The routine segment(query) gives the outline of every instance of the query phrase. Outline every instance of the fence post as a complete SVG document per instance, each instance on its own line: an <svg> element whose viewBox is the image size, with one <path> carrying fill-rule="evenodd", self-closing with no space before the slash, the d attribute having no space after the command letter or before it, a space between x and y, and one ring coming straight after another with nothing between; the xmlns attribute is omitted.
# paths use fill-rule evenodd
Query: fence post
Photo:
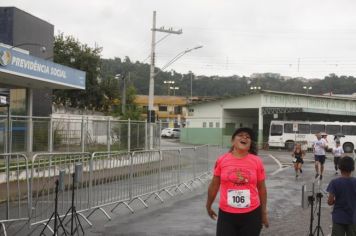
<svg viewBox="0 0 356 236"><path fill-rule="evenodd" d="M148 129L147 121L146 119L145 124L145 150L149 149L148 148L148 147L147 144L148 146L147 138L148 132L147 127Z"/></svg>
<svg viewBox="0 0 356 236"><path fill-rule="evenodd" d="M84 132L84 116L82 116L81 125L81 152L84 152L85 151L85 147Z"/></svg>
<svg viewBox="0 0 356 236"><path fill-rule="evenodd" d="M95 154L94 152L91 156L89 164L89 186L88 197L89 209L91 209L92 204L91 200L92 202L92 189L93 173L93 160L95 156Z"/></svg>
<svg viewBox="0 0 356 236"><path fill-rule="evenodd" d="M196 176L196 158L197 160L196 155L197 150L196 149L198 148L194 147L193 163L193 177L195 180Z"/></svg>
<svg viewBox="0 0 356 236"><path fill-rule="evenodd" d="M162 174L161 176L162 170L162 160L163 154L162 156L162 151L159 151L159 170L158 185L158 190L162 189L161 188L161 178Z"/></svg>
<svg viewBox="0 0 356 236"><path fill-rule="evenodd" d="M129 200L131 201L133 198L132 188L133 186L132 187L133 183L133 162L134 152L132 153L128 152L128 154L130 158L130 173L129 177L130 175L129 180Z"/></svg>
<svg viewBox="0 0 356 236"><path fill-rule="evenodd" d="M7 190L6 209L6 218L8 221L9 217L10 203L10 172L10 170L9 172L10 164L10 157L9 153L6 157L6 161L5 165L6 171L6 186Z"/></svg>
<svg viewBox="0 0 356 236"><path fill-rule="evenodd" d="M181 150L179 147L178 153L179 151L178 160L178 183L176 184L180 184L181 182Z"/></svg>
<svg viewBox="0 0 356 236"><path fill-rule="evenodd" d="M128 152L130 152L131 146L131 123L129 118L128 120L128 135L127 146Z"/></svg>
<svg viewBox="0 0 356 236"><path fill-rule="evenodd" d="M207 172L208 172L210 168L209 165L209 159L210 161L209 154L210 154L209 149L210 145L208 143L207 148L207 156L206 154L207 158Z"/></svg>
<svg viewBox="0 0 356 236"><path fill-rule="evenodd" d="M159 150L161 147L161 134L162 126L162 122L160 119L159 124L159 129L158 133L159 137Z"/></svg>
<svg viewBox="0 0 356 236"><path fill-rule="evenodd" d="M53 128L53 124L52 117L51 115L49 122L49 133L48 137L49 135L48 150L49 152L53 152L53 133L54 135Z"/></svg>
<svg viewBox="0 0 356 236"><path fill-rule="evenodd" d="M108 118L107 133L107 150L110 154L111 150L111 137L110 133L111 129L111 120L109 116Z"/></svg>

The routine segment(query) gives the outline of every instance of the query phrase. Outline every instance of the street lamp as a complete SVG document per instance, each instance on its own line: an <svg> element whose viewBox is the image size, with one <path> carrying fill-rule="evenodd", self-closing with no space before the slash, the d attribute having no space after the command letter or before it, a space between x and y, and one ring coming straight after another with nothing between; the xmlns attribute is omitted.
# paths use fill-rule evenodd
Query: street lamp
<svg viewBox="0 0 356 236"><path fill-rule="evenodd" d="M251 86L250 89L251 91L256 90L261 90L261 87L259 86Z"/></svg>
<svg viewBox="0 0 356 236"><path fill-rule="evenodd" d="M121 104L121 108L122 114L125 114L126 110L126 75L116 74L114 78L118 80L119 81L120 77L123 81L122 98Z"/></svg>
<svg viewBox="0 0 356 236"><path fill-rule="evenodd" d="M175 90L178 90L180 88L178 87L169 87L169 89L174 90L174 97L175 95Z"/></svg>
<svg viewBox="0 0 356 236"><path fill-rule="evenodd" d="M305 89L307 93L307 96L309 94L309 90L313 89L312 88L312 86L303 86L303 89Z"/></svg>
<svg viewBox="0 0 356 236"><path fill-rule="evenodd" d="M168 97L170 94L170 85L172 85L176 82L174 81L164 81L164 84L167 84L168 90Z"/></svg>
<svg viewBox="0 0 356 236"><path fill-rule="evenodd" d="M9 49L18 48L16 47L25 46L38 46L40 47L40 51L43 53L47 52L46 51L46 47L44 45L37 43L20 43L22 44L18 44L10 47Z"/></svg>
<svg viewBox="0 0 356 236"><path fill-rule="evenodd" d="M204 46L196 46L196 47L182 51L174 57L166 64L162 67L160 71L156 73L154 71L154 49L152 49L151 58L151 63L150 80L149 84L148 111L147 115L148 121L149 123L154 123L154 115L155 117L154 110L154 82L154 78L159 72L164 70L171 65L180 58L186 54L194 50L196 50L201 48ZM152 149L153 145L153 126L152 124L149 126L150 132L149 130L150 142L150 149ZM152 40L152 44L155 44L155 40L153 36Z"/></svg>
<svg viewBox="0 0 356 236"><path fill-rule="evenodd" d="M194 50L195 50L199 49L203 47L204 46L201 45L197 46L193 48L185 50L181 52L174 57L167 63L161 68L161 71L165 70L168 67L180 58L186 54ZM155 74L156 76L159 72L156 74Z"/></svg>

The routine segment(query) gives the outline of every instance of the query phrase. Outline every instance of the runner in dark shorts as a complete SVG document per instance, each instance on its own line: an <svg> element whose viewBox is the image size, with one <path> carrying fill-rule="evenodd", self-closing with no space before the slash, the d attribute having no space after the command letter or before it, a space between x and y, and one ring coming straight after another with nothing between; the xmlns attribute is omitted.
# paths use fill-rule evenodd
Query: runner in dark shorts
<svg viewBox="0 0 356 236"><path fill-rule="evenodd" d="M321 162L319 163L323 165L325 162L326 156L324 155L315 155L315 161Z"/></svg>
<svg viewBox="0 0 356 236"><path fill-rule="evenodd" d="M296 175L296 179L299 175L299 173L302 173L302 169L301 169L303 162L304 164L303 158L305 154L303 150L302 152L301 144L299 143L297 144L296 145L294 151L292 154L292 157L294 157L294 159L293 161Z"/></svg>
<svg viewBox="0 0 356 236"><path fill-rule="evenodd" d="M318 178L318 176L320 180L322 180L322 176L324 169L324 165L326 157L325 149L327 148L327 144L325 140L321 138L321 134L319 131L316 135L317 139L313 144L313 148L315 160L315 167L316 173L315 178Z"/></svg>

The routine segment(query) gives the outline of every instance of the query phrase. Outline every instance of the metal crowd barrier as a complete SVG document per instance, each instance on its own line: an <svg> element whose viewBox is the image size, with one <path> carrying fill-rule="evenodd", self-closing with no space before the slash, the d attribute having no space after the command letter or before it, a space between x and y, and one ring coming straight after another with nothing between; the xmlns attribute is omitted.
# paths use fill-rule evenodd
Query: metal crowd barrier
<svg viewBox="0 0 356 236"><path fill-rule="evenodd" d="M28 208L30 203L29 200L29 194L28 189L29 189L28 166L28 160L25 155L21 154L11 153L13 154L0 154L0 222L0 226L5 236L7 235L6 230L6 223L12 223L18 221L24 221L29 219Z"/></svg>
<svg viewBox="0 0 356 236"><path fill-rule="evenodd" d="M211 172L215 159L225 150L207 145L174 149L155 150L128 152L96 152L91 155L87 153L43 153L34 155L30 164L31 176L29 172L29 166L26 156L22 154L0 154L0 181L1 189L7 189L0 192L1 201L0 222L6 236L5 222L27 220L30 227L35 226L33 232L38 226L47 222L54 210L54 199L55 181L59 178L60 172L65 173L63 184L64 188L58 193L58 213L62 218L71 206L72 176L75 170L75 165L79 163L82 165L82 176L75 188L75 205L77 213L90 225L89 217L99 210L109 219L112 219L103 207L110 206L112 213L119 205L123 205L133 212L132 202L138 200L144 207L148 207L149 199L153 196L162 202L164 201L164 194L169 197L174 196L175 193L182 193L186 190L192 190L196 182L204 183ZM51 226L47 226L49 230L53 232Z"/></svg>
<svg viewBox="0 0 356 236"><path fill-rule="evenodd" d="M90 163L91 155L88 153L43 153L34 155L32 160L31 169L31 175L30 190L31 194L30 209L30 226L37 226L46 222L52 214L54 209L53 200L54 198L55 182L59 177L59 172L64 170L64 190L58 194L58 214L63 217L71 206L72 180L72 176L75 170L75 165L79 162L82 166L82 170L81 181L75 186L75 203L76 209L80 216L83 217L90 226L91 224L81 212L85 211L89 209L90 183L90 176L91 172L90 167ZM53 230L49 227L48 227L51 231Z"/></svg>
<svg viewBox="0 0 356 236"><path fill-rule="evenodd" d="M96 211L99 210L109 219L111 219L108 213L104 210L103 206L111 205L117 203L125 203L130 200L132 194L132 190L130 182L132 173L131 162L132 162L131 153L127 152L96 152L92 154L90 164L91 168L90 187L90 208L91 212L89 213L88 218ZM129 209L133 211L130 206L126 204Z"/></svg>

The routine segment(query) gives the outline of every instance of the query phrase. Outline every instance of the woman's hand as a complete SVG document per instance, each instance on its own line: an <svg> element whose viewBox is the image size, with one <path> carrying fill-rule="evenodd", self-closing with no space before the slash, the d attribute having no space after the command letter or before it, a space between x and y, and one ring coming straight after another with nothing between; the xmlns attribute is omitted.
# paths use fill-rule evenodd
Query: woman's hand
<svg viewBox="0 0 356 236"><path fill-rule="evenodd" d="M268 216L267 212L263 212L262 215L262 225L266 227L267 229L269 227L269 223Z"/></svg>
<svg viewBox="0 0 356 236"><path fill-rule="evenodd" d="M212 211L212 208L207 206L207 208L206 206L207 212L211 219L216 220L217 219L217 215L213 209Z"/></svg>

